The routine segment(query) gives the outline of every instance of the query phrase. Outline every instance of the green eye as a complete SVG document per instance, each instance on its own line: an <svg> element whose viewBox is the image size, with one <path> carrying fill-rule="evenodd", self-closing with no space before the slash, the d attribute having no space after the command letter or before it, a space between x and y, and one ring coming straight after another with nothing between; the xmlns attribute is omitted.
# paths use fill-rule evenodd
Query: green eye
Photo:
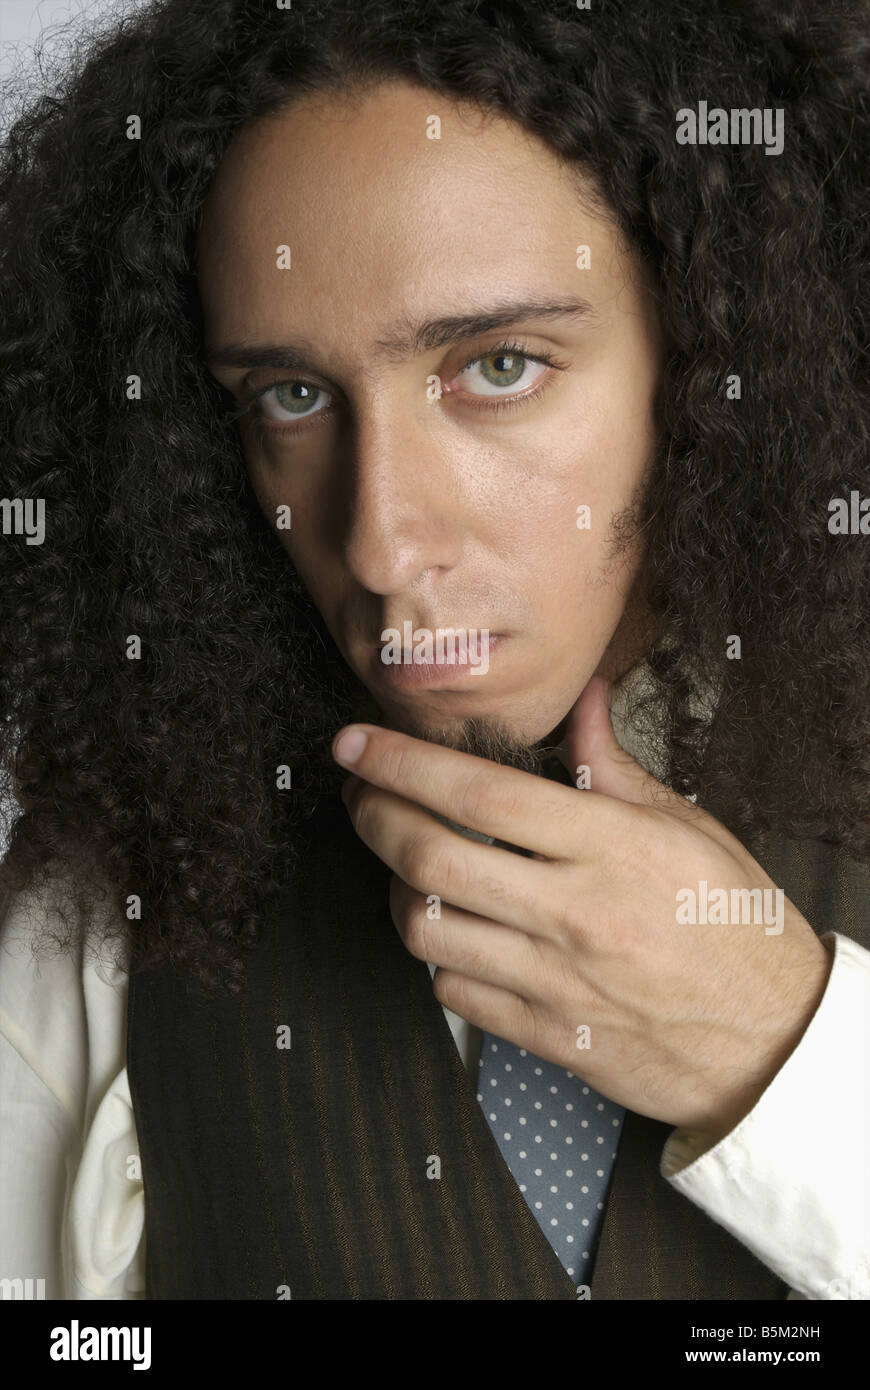
<svg viewBox="0 0 870 1390"><path fill-rule="evenodd" d="M489 353L473 358L459 373L469 387L477 387L470 394L493 399L506 394L517 385L528 387L540 380L547 366L559 366L548 354L530 354L521 349L518 345L511 343L494 346Z"/></svg>
<svg viewBox="0 0 870 1390"><path fill-rule="evenodd" d="M511 354L503 353L493 353L479 359L482 373L490 384L500 386L512 386L522 377L526 364L526 358L518 354ZM489 369L487 364L491 362L495 364L494 370Z"/></svg>
<svg viewBox="0 0 870 1390"><path fill-rule="evenodd" d="M316 387L310 386L300 380L289 382L284 382L273 387L276 400L281 408L297 415L302 415L306 413L316 404L318 397L326 394Z"/></svg>

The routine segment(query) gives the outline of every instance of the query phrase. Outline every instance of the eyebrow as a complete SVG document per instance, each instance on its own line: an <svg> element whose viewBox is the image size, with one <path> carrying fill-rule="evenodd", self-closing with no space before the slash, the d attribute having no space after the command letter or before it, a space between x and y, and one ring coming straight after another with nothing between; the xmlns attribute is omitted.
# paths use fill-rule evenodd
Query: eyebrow
<svg viewBox="0 0 870 1390"><path fill-rule="evenodd" d="M568 317L595 322L598 317L592 305L583 299L565 299L549 300L526 299L499 302L466 314L448 315L420 322L401 319L387 338L376 340L376 348L384 359L399 360L433 351L457 341L514 325L530 319L554 319ZM204 358L209 366L248 368L268 367L312 370L315 366L316 353L305 340L277 345L247 346L232 343L205 350Z"/></svg>

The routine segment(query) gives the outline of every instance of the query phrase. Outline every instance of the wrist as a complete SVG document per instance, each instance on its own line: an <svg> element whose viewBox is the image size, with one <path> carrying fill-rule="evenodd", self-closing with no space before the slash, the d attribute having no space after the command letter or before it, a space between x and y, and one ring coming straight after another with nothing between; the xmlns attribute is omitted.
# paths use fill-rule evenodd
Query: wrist
<svg viewBox="0 0 870 1390"><path fill-rule="evenodd" d="M833 965L833 955L814 935L813 940L815 947L802 969L794 974L793 988L789 993L789 1007L776 1015L780 1024L774 1037L764 1049L764 1059L760 1059L751 1079L745 1081L740 1090L731 1094L699 1130L712 1146L734 1130L753 1109L800 1043L823 998Z"/></svg>

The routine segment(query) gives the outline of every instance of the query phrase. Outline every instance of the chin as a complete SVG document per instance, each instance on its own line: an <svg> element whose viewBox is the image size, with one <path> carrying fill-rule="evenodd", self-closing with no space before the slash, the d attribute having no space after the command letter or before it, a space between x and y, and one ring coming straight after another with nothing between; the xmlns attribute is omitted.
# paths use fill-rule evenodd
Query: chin
<svg viewBox="0 0 870 1390"><path fill-rule="evenodd" d="M380 700L378 704L380 722L389 727L424 737L437 730L443 738L453 731L460 735L463 728L470 724L498 728L507 736L528 745L544 738L560 718L560 706L557 701L544 701L539 693L528 691L521 697L514 695L504 700L467 698L465 691L446 693L426 701Z"/></svg>

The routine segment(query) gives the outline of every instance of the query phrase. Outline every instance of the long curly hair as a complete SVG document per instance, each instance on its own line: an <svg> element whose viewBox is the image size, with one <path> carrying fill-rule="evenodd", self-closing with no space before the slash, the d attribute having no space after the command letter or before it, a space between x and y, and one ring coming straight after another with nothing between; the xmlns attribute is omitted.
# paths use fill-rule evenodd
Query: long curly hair
<svg viewBox="0 0 870 1390"><path fill-rule="evenodd" d="M5 499L44 499L45 543L0 536L0 703L4 789L14 799L0 889L18 891L56 872L76 877L63 946L90 920L100 885L118 931L136 944L137 968L169 963L210 988L238 990L268 902L294 866L300 824L344 776L327 756L331 735L358 711L365 691L345 665L250 489L227 395L204 369L193 247L202 205L224 150L239 126L302 95L405 77L512 117L543 138L593 183L620 229L651 267L667 349L658 402L662 448L643 503L644 584L659 630L648 659L670 786L712 801L744 839L778 825L787 835L827 839L860 860L870 856L869 539L828 530L830 498L868 495L868 30L866 5L790 0L597 0L588 11L561 0L301 0L286 10L271 0L157 0L131 17L116 17L67 52L40 94L18 91L0 166L0 491ZM762 144L678 144L676 113L704 101L713 107L784 110L785 149L770 155ZM713 724L697 714L712 681L719 693ZM278 767L292 768L292 790L278 787ZM128 138L129 116L140 117L141 139ZM728 638L737 635L743 654L730 660Z"/></svg>

